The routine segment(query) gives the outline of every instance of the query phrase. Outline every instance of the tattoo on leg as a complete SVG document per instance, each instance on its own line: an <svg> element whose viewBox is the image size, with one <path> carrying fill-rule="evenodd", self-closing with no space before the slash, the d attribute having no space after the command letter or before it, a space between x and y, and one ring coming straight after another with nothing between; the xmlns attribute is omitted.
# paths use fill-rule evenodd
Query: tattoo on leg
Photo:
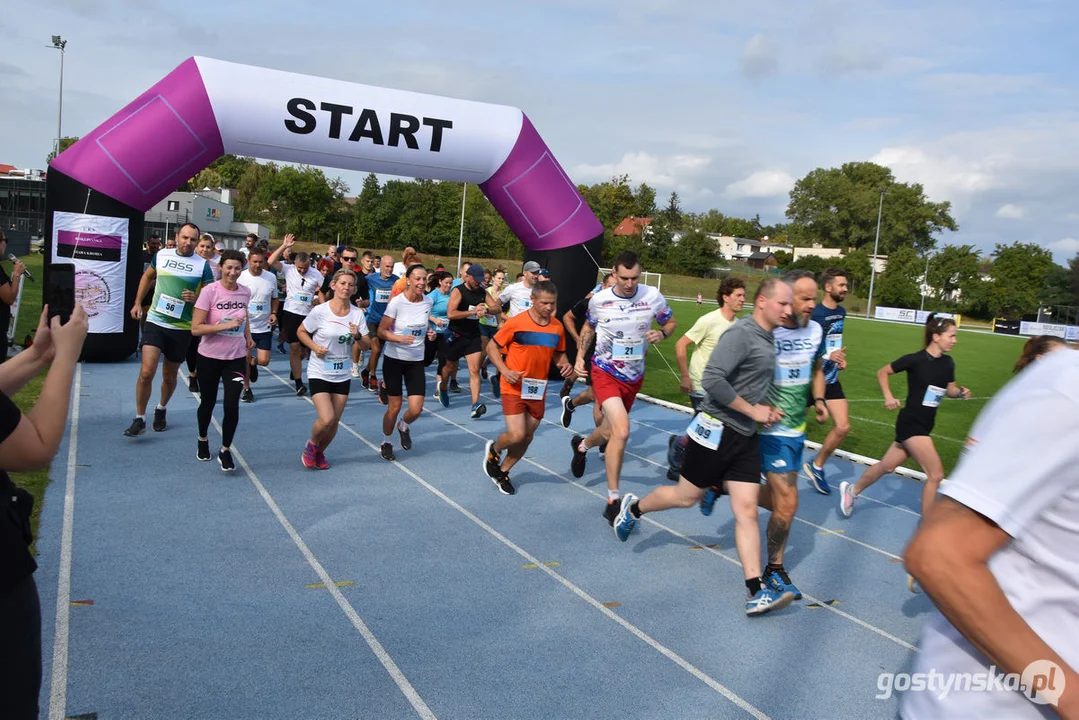
<svg viewBox="0 0 1079 720"><path fill-rule="evenodd" d="M790 532L790 526L788 522L782 519L778 518L773 514L768 523L766 533L767 540L768 562L774 564L780 564L779 560L779 556L784 548Z"/></svg>

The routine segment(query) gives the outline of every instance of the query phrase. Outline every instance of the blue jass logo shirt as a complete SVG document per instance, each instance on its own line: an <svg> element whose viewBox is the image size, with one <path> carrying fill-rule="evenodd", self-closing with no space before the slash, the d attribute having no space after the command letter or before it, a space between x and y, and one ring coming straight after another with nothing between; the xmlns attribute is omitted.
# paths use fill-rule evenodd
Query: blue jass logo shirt
<svg viewBox="0 0 1079 720"><path fill-rule="evenodd" d="M825 358L833 351L843 347L843 334L845 318L847 313L846 309L841 305L834 309L830 309L819 303L813 310L811 319L822 326L824 334ZM838 382L839 370L838 364L826 359L823 366L823 370L826 383L830 385Z"/></svg>

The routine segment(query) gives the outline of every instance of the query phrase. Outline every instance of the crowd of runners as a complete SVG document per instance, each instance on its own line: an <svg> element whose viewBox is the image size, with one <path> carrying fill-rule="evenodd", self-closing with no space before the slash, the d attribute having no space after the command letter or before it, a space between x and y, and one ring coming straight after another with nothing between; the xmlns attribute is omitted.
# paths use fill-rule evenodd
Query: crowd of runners
<svg viewBox="0 0 1079 720"><path fill-rule="evenodd" d="M681 389L688 394L694 417L681 435L669 439L667 482L641 497L620 491L620 477L631 430L629 416L643 382L649 347L672 337L678 323L659 290L640 284L641 264L631 251L617 255L607 276L559 318L558 289L538 262L526 262L514 282L506 283L506 271L463 262L457 278L441 266L429 270L409 247L399 260L346 246L330 248L321 260L294 250L295 238L288 234L273 252L253 234L241 250L222 249L190 223L149 259L130 313L143 322L135 417L123 434L134 438L144 433L154 377L163 358L160 394L152 416L152 430L164 431L180 365L187 361L189 389L198 394L196 457L210 462L208 430L219 391L223 387L222 443L216 457L223 471L235 470L230 447L238 429L240 402L255 402L252 386L271 357L277 332L279 352L287 352L295 395L309 396L318 413L299 458L306 469L322 470L356 379L385 406L379 455L389 462L413 447L413 426L422 416L428 392L444 408L462 391L456 379L465 362L471 419L488 412L480 396L484 381L501 404L505 430L486 442L480 468L502 494L516 494L510 473L526 452L543 418L551 381L559 388L562 427L571 427L576 409L591 404L591 423L572 437L567 458L573 476L583 477L591 450L597 449L607 481L607 501L601 513L620 541L626 541L644 514L694 506L709 516L718 498L728 496L734 520L737 552L744 571L747 615L761 615L802 597L782 561L798 505L800 476L818 493L831 495L825 464L850 430L848 406L840 378L848 363L843 335L848 277L842 269L829 269L818 278L805 271L764 279L750 299L743 281L732 277L719 282L716 310L704 315L673 344ZM933 505L944 472L931 436L938 408L945 398L970 398L970 390L956 382L956 366L948 354L956 343L956 323L947 317L929 317L922 346L877 371L886 408L898 411L894 442L856 483L840 483L837 501L843 516L850 516L863 490L911 457L924 470L923 514ZM809 416L831 428L817 456L802 462ZM905 403L893 396L889 379L905 372L908 386ZM770 510L762 537L758 508ZM577 350L567 357L567 335ZM428 382L427 371L433 364L436 381Z"/></svg>

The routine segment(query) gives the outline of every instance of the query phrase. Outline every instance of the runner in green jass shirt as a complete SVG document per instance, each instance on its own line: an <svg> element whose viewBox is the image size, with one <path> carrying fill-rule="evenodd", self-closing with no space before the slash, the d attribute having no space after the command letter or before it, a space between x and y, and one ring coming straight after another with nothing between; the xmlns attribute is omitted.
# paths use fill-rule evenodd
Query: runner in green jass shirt
<svg viewBox="0 0 1079 720"><path fill-rule="evenodd" d="M192 222L179 227L175 237L176 249L165 248L156 254L141 279L130 314L139 321L143 313L142 301L152 284L156 283L141 341L142 356L140 372L136 387L136 416L124 433L127 437L137 437L145 432L145 411L150 397L159 359L164 355L160 400L154 412L153 429L158 432L166 430L166 406L175 389L178 368L185 358L191 338L191 322L195 301L202 287L214 281L212 269L206 260L193 253L201 231Z"/></svg>

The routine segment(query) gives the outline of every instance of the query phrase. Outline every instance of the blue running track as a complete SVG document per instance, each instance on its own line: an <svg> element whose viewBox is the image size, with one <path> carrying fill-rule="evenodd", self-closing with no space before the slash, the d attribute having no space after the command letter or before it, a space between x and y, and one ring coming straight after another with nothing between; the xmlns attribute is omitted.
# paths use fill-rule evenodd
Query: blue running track
<svg viewBox="0 0 1079 720"><path fill-rule="evenodd" d="M872 487L849 520L838 513L838 492L822 497L801 478L801 504L785 563L805 598L774 614L749 620L744 614L745 589L734 546L732 515L724 499L709 518L695 508L648 515L624 545L601 516L607 498L602 459L592 450L582 480L570 475L570 436L591 429L591 407L579 408L568 431L560 426L556 382L549 392L546 417L527 455L511 474L518 494L504 497L482 471L484 443L503 430L501 407L483 382L487 415L471 420L466 370L447 410L428 394L424 415L412 426L413 450L401 450L395 434L396 463L380 459L382 404L356 381L337 437L327 452L329 471L307 471L299 460L315 414L309 399L294 396L285 358L277 353L254 387L256 403L242 405L234 474L223 474L215 460L220 437L211 429L211 463L196 460L196 397L180 388L169 405L167 431L130 439L122 435L133 415L137 362L80 366L71 424L53 467L38 539L44 642L43 718L463 718L893 718L898 698L878 699L878 675L908 669L931 601L908 592L900 555L917 522L921 484L892 475ZM685 428L689 416L638 400L622 478L622 490L642 496L664 479L667 439ZM830 484L856 479L862 467L834 458L827 468Z"/></svg>

